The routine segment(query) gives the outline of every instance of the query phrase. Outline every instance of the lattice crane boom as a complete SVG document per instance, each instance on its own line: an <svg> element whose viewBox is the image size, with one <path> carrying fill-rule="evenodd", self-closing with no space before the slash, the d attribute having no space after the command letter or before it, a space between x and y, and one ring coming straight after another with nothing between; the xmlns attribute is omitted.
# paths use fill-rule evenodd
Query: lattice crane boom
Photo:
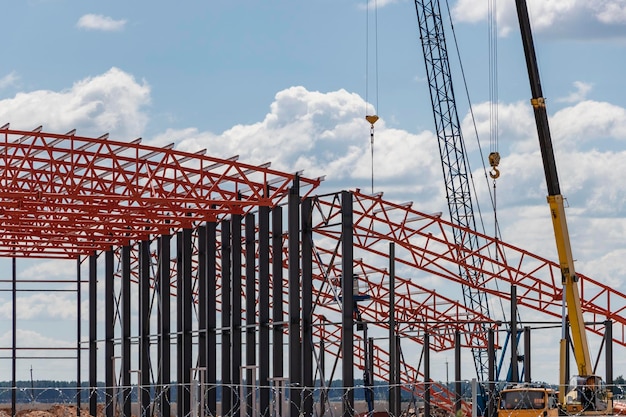
<svg viewBox="0 0 626 417"><path fill-rule="evenodd" d="M452 223L476 231L476 223L474 215L467 164L454 93L439 0L414 0L418 19L422 47L440 153L447 200ZM469 269L459 268L459 274L463 282L462 286L464 302L470 310L477 311L486 317L490 317L486 293L480 290L482 279L482 275ZM487 351L483 349L472 349L478 380L483 381L487 378L488 364ZM459 248L467 249L473 254L480 245L474 234L455 233L454 239ZM468 262L472 265L478 265L479 259L472 254Z"/></svg>

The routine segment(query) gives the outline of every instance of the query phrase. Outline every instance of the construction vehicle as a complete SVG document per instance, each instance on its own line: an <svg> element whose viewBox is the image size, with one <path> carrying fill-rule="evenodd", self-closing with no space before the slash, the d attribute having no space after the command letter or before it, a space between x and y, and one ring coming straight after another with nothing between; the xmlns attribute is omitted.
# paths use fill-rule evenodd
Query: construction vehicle
<svg viewBox="0 0 626 417"><path fill-rule="evenodd" d="M517 12L532 94L531 103L533 107L547 185L548 194L547 198L550 209L560 267L562 275L564 313L560 346L560 363L558 401L560 411L567 414L598 415L612 414L613 408L611 394L600 377L591 373L592 368L579 294L577 281L564 208L564 200L560 192L556 166L549 128L547 113L539 76L526 0L516 0ZM552 413L549 403L550 389L544 387L545 395L541 396L535 387L523 385L509 388L501 392L498 417L523 417L529 415L529 407L522 407L518 410L509 404L508 399L517 398L520 405L531 405L536 400L548 414ZM571 328L571 339L579 375L572 378L568 388L566 384L567 327L568 321ZM541 415L535 410L531 410L533 416Z"/></svg>
<svg viewBox="0 0 626 417"><path fill-rule="evenodd" d="M500 402L498 408L498 417L508 417L513 415L516 417L535 417L539 416L548 417L557 417L559 413L556 391L552 388L544 385L522 383L510 386L504 389L500 393Z"/></svg>

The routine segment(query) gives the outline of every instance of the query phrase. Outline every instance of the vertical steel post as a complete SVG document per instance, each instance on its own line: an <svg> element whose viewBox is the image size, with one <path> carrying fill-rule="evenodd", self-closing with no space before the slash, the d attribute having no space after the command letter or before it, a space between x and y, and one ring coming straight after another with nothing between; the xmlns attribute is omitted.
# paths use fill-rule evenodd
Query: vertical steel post
<svg viewBox="0 0 626 417"><path fill-rule="evenodd" d="M255 413L253 409L254 406L252 394L255 390L256 377L254 372L256 363L256 260L255 245L256 223L254 214L248 213L245 217L245 285L246 325L245 337L246 351L246 370L247 390L248 396L245 402L246 410L245 414L251 416Z"/></svg>
<svg viewBox="0 0 626 417"><path fill-rule="evenodd" d="M273 378L284 378L283 349L283 324L284 320L283 305L283 220L282 206L277 206L272 209L272 292L272 320L274 324L272 331L272 362Z"/></svg>
<svg viewBox="0 0 626 417"><path fill-rule="evenodd" d="M114 374L115 372L113 359L115 355L114 346L115 300L114 273L114 253L112 248L105 252L105 347L105 417L113 417L115 410L113 409L114 399L114 385L115 381Z"/></svg>
<svg viewBox="0 0 626 417"><path fill-rule="evenodd" d="M314 365L312 315L313 307L313 242L312 219L312 198L307 198L302 201L301 212L301 225L302 223L301 238L302 298L302 361L303 409L304 415L309 416L313 415L314 400L313 396L314 382L313 363Z"/></svg>
<svg viewBox="0 0 626 417"><path fill-rule="evenodd" d="M424 417L430 417L431 413L431 409L430 405L431 399L431 387L430 364L430 338L428 332L425 332L424 337L423 343L424 355L424 385L425 383L424 392Z"/></svg>
<svg viewBox="0 0 626 417"><path fill-rule="evenodd" d="M299 184L299 178L296 176L290 189L288 197L288 278L289 304L288 308L289 320L289 330L288 334L289 342L289 396L291 416L300 415L302 408L301 388L302 380L302 362L300 308L301 293L300 282L300 260L299 211L300 207Z"/></svg>
<svg viewBox="0 0 626 417"><path fill-rule="evenodd" d="M158 239L158 283L157 287L159 302L158 318L157 316L159 337L157 343L158 355L159 371L157 379L157 385L158 391L156 395L159 399L159 407L161 416L166 417L171 415L170 397L171 393L169 386L171 379L171 316L170 278L171 236L164 233Z"/></svg>
<svg viewBox="0 0 626 417"><path fill-rule="evenodd" d="M124 417L131 417L131 383L130 379L131 373L131 276L131 246L128 244L121 247L121 297L122 311L121 315L122 345L122 366L121 373L122 412Z"/></svg>
<svg viewBox="0 0 626 417"><path fill-rule="evenodd" d="M217 226L216 222L207 222L206 227L207 255L207 286L206 291L207 313L207 325L206 329L207 333L207 365L206 378L208 391L206 396L207 406L207 412L209 416L217 416L217 395L216 391L217 373L217 336L216 332L217 318L217 294L216 290L217 282Z"/></svg>
<svg viewBox="0 0 626 417"><path fill-rule="evenodd" d="M606 378L605 382L609 388L608 388L612 393L613 387L613 338L612 334L613 334L612 328L613 324L612 320L607 320L604 322L605 328L605 366Z"/></svg>
<svg viewBox="0 0 626 417"><path fill-rule="evenodd" d="M15 417L16 413L17 373L16 367L17 349L17 334L16 336L17 328L17 273L16 258L12 256L12 360L11 358L12 366L12 379L11 402L12 416Z"/></svg>
<svg viewBox="0 0 626 417"><path fill-rule="evenodd" d="M233 391L231 385L232 381L231 374L231 277L231 228L229 219L221 222L221 269L222 273L221 280L221 303L222 307L221 316L221 325L222 329L221 340L221 352L222 360L221 369L222 391L221 410L222 415L234 415L232 409Z"/></svg>
<svg viewBox="0 0 626 417"><path fill-rule="evenodd" d="M97 411L98 393L97 358L97 323L98 319L97 304L97 254L89 255L89 412L91 416L95 416Z"/></svg>
<svg viewBox="0 0 626 417"><path fill-rule="evenodd" d="M400 392L398 382L399 370L396 365L398 355L396 337L395 308L395 243L390 241L389 246L389 382L389 393L388 398L390 414L395 417L400 415Z"/></svg>
<svg viewBox="0 0 626 417"><path fill-rule="evenodd" d="M192 321L193 294L192 273L192 260L193 256L192 231L189 227L182 230L182 281L183 285L182 314L183 321L182 336L183 345L181 351L183 355L183 359L182 363L183 367L182 371L183 375L183 387L179 387L183 390L182 416L188 416L191 409L191 395L190 391L191 377L191 371L193 364L193 360L192 356L193 348L192 332L193 328ZM181 408L180 402L177 407Z"/></svg>
<svg viewBox="0 0 626 417"><path fill-rule="evenodd" d="M185 377L183 345L184 347L184 314L183 310L184 298L183 259L183 236L182 231L176 232L176 367L177 397L176 401L177 407L177 417L185 417L184 408L185 410L185 393L186 387L184 384Z"/></svg>
<svg viewBox="0 0 626 417"><path fill-rule="evenodd" d="M488 390L489 394L488 396L487 417L496 417L496 407L497 399L495 381L495 370L496 366L495 347L495 338L494 329L490 328L488 331Z"/></svg>
<svg viewBox="0 0 626 417"><path fill-rule="evenodd" d="M269 207L263 206L259 208L259 228L258 232L259 246L258 254L259 276L259 290L258 288L259 308L259 385L260 386L259 395L260 417L269 417L270 413L270 391L269 386L270 364L270 350L269 307L270 295L269 291L270 283L270 268L269 264L270 260L269 241L269 215L270 211Z"/></svg>
<svg viewBox="0 0 626 417"><path fill-rule="evenodd" d="M202 225L197 228L198 265L197 266L197 294L198 316L198 334L197 338L198 354L198 361L197 363L198 369L204 369L206 372L207 360L207 320L208 312L207 291L208 287L207 276L207 230L206 226ZM202 409L200 412L202 414L206 411Z"/></svg>
<svg viewBox="0 0 626 417"><path fill-rule="evenodd" d="M532 365L531 356L531 331L530 327L526 326L524 328L524 382L528 383L532 382L531 377L531 363Z"/></svg>
<svg viewBox="0 0 626 417"><path fill-rule="evenodd" d="M139 359L140 369L138 385L141 392L140 416L145 417L150 416L151 392L150 345L150 293L151 281L150 240L142 240L139 244L139 328L140 336Z"/></svg>
<svg viewBox="0 0 626 417"><path fill-rule="evenodd" d="M354 403L354 391L352 388L354 385L354 316L353 277L354 273L353 260L353 204L352 193L345 191L341 191L341 232L342 268L342 362L343 402L342 412L344 417L351 417L355 414Z"/></svg>
<svg viewBox="0 0 626 417"><path fill-rule="evenodd" d="M82 370L81 361L82 356L81 341L82 338L81 333L81 320L82 322L81 308L81 260L79 255L77 261L77 302L76 306L77 310L77 337L76 346L77 350L76 354L77 362L76 374L77 378L77 390L76 395L77 417L81 417L80 416L82 393L81 384L82 386L81 377L81 368Z"/></svg>
<svg viewBox="0 0 626 417"><path fill-rule="evenodd" d="M232 287L231 298L231 311L232 329L231 336L232 340L231 347L231 376L233 387L233 392L238 392L238 387L240 383L240 371L242 364L242 266L242 216L234 213L231 217L231 283ZM240 414L241 399L238 395L234 395L233 400L232 411L233 415Z"/></svg>
<svg viewBox="0 0 626 417"><path fill-rule="evenodd" d="M511 285L510 292L511 292L510 297L511 301L510 308L511 321L510 328L511 352L510 351L511 371L511 382L519 382L518 365L518 352L517 309L517 293L515 285Z"/></svg>
<svg viewBox="0 0 626 417"><path fill-rule="evenodd" d="M459 330L455 330L455 345L454 349L455 357L455 379L454 383L455 389L455 412L458 416L461 409L462 390L461 371L461 334Z"/></svg>

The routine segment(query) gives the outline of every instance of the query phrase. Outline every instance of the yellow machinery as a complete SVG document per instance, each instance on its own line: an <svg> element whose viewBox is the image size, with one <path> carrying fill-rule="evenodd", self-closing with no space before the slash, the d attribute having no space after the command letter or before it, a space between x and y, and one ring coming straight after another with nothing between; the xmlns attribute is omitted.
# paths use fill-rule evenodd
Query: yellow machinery
<svg viewBox="0 0 626 417"><path fill-rule="evenodd" d="M547 198L551 215L562 278L564 311L562 336L560 344L560 372L558 398L558 403L562 412L589 415L600 414L604 415L612 413L612 401L611 396L601 378L593 374L581 306L575 269L568 232L563 199L560 190L544 98L542 93L527 7L526 0L515 0L532 94L531 103L533 107L547 185L548 194ZM502 391L498 414L502 417L514 416L519 417L544 415L549 417L553 412L549 404L552 389L544 388L545 394L539 394L542 388L519 385ZM565 311L571 327L571 336L578 375L572 378L568 388L565 369L567 323ZM517 399L518 404L525 406L519 408L509 407L508 398ZM540 406L548 414L538 413L534 406Z"/></svg>
<svg viewBox="0 0 626 417"><path fill-rule="evenodd" d="M539 416L546 417L558 417L559 411L555 390L551 388L539 385L525 384L517 384L500 391L500 402L498 408L498 417L508 417L513 415L516 417L535 417Z"/></svg>

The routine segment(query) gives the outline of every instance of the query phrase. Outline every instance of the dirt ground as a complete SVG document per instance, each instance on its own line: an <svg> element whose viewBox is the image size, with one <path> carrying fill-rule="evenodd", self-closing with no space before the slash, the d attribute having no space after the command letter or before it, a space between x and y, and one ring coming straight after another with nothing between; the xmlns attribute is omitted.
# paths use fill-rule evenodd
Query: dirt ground
<svg viewBox="0 0 626 417"><path fill-rule="evenodd" d="M34 408L20 409L19 406L16 413L18 417L77 417L77 410L76 406L43 404ZM11 417L11 408L2 407L0 410L0 417ZM83 417L92 417L89 413L88 409L81 407L80 416ZM97 417L103 417L103 407L98 404Z"/></svg>

